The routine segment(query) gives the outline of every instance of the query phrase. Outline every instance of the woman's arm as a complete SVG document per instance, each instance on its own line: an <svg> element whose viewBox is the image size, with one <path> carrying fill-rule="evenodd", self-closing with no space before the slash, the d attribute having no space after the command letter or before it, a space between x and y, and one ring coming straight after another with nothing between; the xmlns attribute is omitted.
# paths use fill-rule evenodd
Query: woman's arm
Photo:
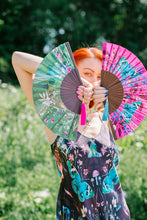
<svg viewBox="0 0 147 220"><path fill-rule="evenodd" d="M33 100L32 88L33 86L33 77L39 65L43 59L43 58L33 55L27 53L19 52L18 53L17 51L13 53L12 58L12 64L21 87L30 103L35 108ZM54 141L57 135L55 134L44 125L46 134L50 144L52 144Z"/></svg>
<svg viewBox="0 0 147 220"><path fill-rule="evenodd" d="M26 53L20 52L14 52L12 56L12 64L19 82L27 98L33 107L35 108L33 101L32 91L33 83L33 73L34 75L39 65L43 59L43 58Z"/></svg>

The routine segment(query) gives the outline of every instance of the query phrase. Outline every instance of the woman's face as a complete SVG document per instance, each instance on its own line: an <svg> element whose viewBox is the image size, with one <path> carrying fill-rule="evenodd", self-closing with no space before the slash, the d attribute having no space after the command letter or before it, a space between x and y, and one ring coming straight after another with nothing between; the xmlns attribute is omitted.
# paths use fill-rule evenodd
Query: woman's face
<svg viewBox="0 0 147 220"><path fill-rule="evenodd" d="M88 81L89 82L93 85L94 85L94 83L98 81L100 82L101 76L102 61L100 59L96 58L86 58L78 62L77 67L79 71L81 77Z"/></svg>

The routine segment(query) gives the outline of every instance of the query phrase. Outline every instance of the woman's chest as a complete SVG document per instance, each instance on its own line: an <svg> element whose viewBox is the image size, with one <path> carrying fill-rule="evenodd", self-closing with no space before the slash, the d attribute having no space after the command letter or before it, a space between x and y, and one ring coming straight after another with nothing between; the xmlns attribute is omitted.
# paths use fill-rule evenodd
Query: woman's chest
<svg viewBox="0 0 147 220"><path fill-rule="evenodd" d="M95 138L99 133L101 129L102 123L100 119L100 117L98 113L97 112L93 113L94 112L90 113L89 113L86 118L86 123L85 125L81 125L80 121L79 119L78 127L78 131L83 135L90 138Z"/></svg>
<svg viewBox="0 0 147 220"><path fill-rule="evenodd" d="M87 170L89 172L93 172L93 170L97 170L100 174L105 176L108 171L113 167L114 163L114 162L118 160L118 154L116 145L112 142L109 146L103 144L96 140L92 138L87 138L82 135L80 135L77 142L69 141L64 139L60 137L57 139L56 144L54 147L54 153L56 149L56 155L54 154L57 162L57 159L61 161L63 166L67 164L67 161L70 161L71 163L76 169L79 173L82 172L82 175L86 174Z"/></svg>

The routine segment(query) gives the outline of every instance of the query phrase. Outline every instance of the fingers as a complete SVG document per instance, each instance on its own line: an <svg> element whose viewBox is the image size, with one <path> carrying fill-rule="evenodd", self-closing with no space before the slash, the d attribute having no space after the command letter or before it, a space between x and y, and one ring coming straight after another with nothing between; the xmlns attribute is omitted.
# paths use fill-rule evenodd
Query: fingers
<svg viewBox="0 0 147 220"><path fill-rule="evenodd" d="M94 87L99 86L100 88L101 80L97 80L99 81L94 82Z"/></svg>
<svg viewBox="0 0 147 220"><path fill-rule="evenodd" d="M88 87L93 87L91 83L90 83L86 80L83 78L81 78L83 85L83 86Z"/></svg>
<svg viewBox="0 0 147 220"><path fill-rule="evenodd" d="M82 102L84 98L84 103L88 105L91 99L93 92L93 88L92 84L88 82L88 81L83 78L81 78L83 85L84 86L79 86L76 92L78 96L78 97Z"/></svg>
<svg viewBox="0 0 147 220"><path fill-rule="evenodd" d="M102 97L99 95L96 96L95 94L93 97L93 101L97 103L98 102L102 102L106 100L106 97Z"/></svg>
<svg viewBox="0 0 147 220"><path fill-rule="evenodd" d="M93 92L92 88L87 88L83 86L79 86L77 90L77 94L81 96L84 96L84 99L86 97L90 97L93 93Z"/></svg>
<svg viewBox="0 0 147 220"><path fill-rule="evenodd" d="M91 100L93 100L95 104L95 109L99 111L100 110L103 108L103 103L106 99L108 95L108 90L105 88L101 86L100 87L100 83L99 81L95 83L94 84L94 88L89 82L84 79L82 79L83 85L84 86L79 86L76 92L80 101L85 103L88 107Z"/></svg>
<svg viewBox="0 0 147 220"><path fill-rule="evenodd" d="M89 99L85 99L84 97L84 103L88 105L90 101ZM78 99L82 102L83 102L83 98L80 96L78 96Z"/></svg>
<svg viewBox="0 0 147 220"><path fill-rule="evenodd" d="M107 90L103 87L96 85L94 89L94 91L93 98L94 102L101 102L105 101L106 98L108 94L108 90Z"/></svg>
<svg viewBox="0 0 147 220"><path fill-rule="evenodd" d="M91 97L93 93L92 87L89 87L79 86L76 92L78 96L78 97L82 102L83 100L85 104L89 104L89 103L91 99Z"/></svg>

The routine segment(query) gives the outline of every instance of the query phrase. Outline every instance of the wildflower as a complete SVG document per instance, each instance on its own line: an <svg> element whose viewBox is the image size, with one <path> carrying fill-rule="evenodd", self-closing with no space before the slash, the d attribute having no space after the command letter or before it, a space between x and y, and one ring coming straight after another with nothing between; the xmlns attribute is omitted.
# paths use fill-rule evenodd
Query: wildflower
<svg viewBox="0 0 147 220"><path fill-rule="evenodd" d="M41 197L45 198L50 196L49 190L47 189L46 189L42 191L37 191L34 193L34 197Z"/></svg>
<svg viewBox="0 0 147 220"><path fill-rule="evenodd" d="M41 198L37 198L33 200L37 203L39 203L43 200Z"/></svg>
<svg viewBox="0 0 147 220"><path fill-rule="evenodd" d="M136 145L138 148L143 147L143 143L139 142L137 142Z"/></svg>
<svg viewBox="0 0 147 220"><path fill-rule="evenodd" d="M0 198L4 199L6 196L5 197L5 192L1 192L3 193L0 193Z"/></svg>

